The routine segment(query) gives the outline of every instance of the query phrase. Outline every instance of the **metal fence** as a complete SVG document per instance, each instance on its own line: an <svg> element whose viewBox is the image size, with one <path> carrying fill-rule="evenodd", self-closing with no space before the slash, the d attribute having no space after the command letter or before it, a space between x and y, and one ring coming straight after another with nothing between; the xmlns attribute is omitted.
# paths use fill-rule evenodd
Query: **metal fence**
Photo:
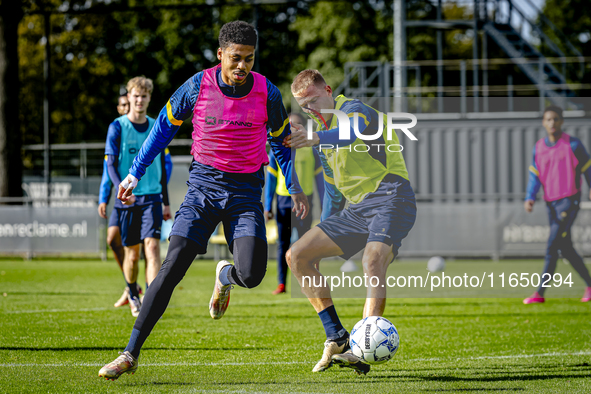
<svg viewBox="0 0 591 394"><path fill-rule="evenodd" d="M511 113L488 114L481 119L471 118L442 119L434 120L419 114L417 126L411 130L419 141L411 141L400 134L411 182L417 195L419 209L417 223L401 248L401 256L427 256L437 254L449 256L483 256L496 258L511 256L543 256L547 231L546 214L541 203L532 215L524 215L522 205L534 143L546 134L541 124L540 113L535 111L528 114L521 113L519 118L511 118ZM4 252L35 253L81 249L101 252L105 241L98 232L106 223L98 218L96 204L102 166L103 144L86 145L86 153L78 146L70 147L70 159L64 163L70 167L69 176L61 175L55 165L51 188L55 201L48 206L45 202L46 190L41 170L36 176L32 171L25 178L23 187L31 202L28 207L0 207L0 229L9 224L16 236L8 243L0 236L0 246ZM184 198L190 158L187 154L190 140L173 141L173 148L184 155L172 156L175 166L169 186L172 210L176 211ZM87 242L77 237L75 243L61 236L32 239L23 232L32 231L32 223L53 223L51 217L72 221L57 224L68 224L68 234L73 234L74 225L86 220ZM591 120L583 117L566 117L563 130L581 139L587 148L591 148ZM591 210L580 214L574 233L575 242L584 254L591 254L591 250L585 246L591 242ZM85 156L102 158L96 161L79 159ZM589 187L584 183L583 196L588 195ZM71 199L69 207L58 206ZM29 146L25 152L35 151L36 147Z"/></svg>
<svg viewBox="0 0 591 394"><path fill-rule="evenodd" d="M420 200L425 200L454 202L501 201L521 200L525 195L528 176L528 168L532 161L532 152L535 142L546 135L538 113L533 113L531 119L507 119L500 115L496 118L460 120L419 121L413 132L419 141L403 140L404 152L412 185ZM586 118L567 118L563 127L565 132L579 138L588 149L591 147L591 120ZM583 193L589 193L586 183L583 187Z"/></svg>

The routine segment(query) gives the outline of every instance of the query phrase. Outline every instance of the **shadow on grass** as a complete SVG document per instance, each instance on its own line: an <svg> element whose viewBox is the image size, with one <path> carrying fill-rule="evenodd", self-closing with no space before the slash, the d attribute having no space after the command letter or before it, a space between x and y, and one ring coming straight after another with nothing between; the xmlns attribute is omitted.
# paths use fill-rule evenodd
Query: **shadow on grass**
<svg viewBox="0 0 591 394"><path fill-rule="evenodd" d="M429 376L405 375L371 376L372 380L391 380L400 379L416 381L418 380L438 382L492 382L515 381L540 381L556 379L565 379L588 378L588 375L583 373L579 374L546 374L542 375L538 374L517 373L515 374L499 374L499 376L478 376L468 377L445 375L441 374Z"/></svg>
<svg viewBox="0 0 591 394"><path fill-rule="evenodd" d="M508 382L542 381L556 379L574 379L587 378L589 375L581 374L566 374L540 375L528 374L492 377L468 377L446 376L425 376L397 375L377 376L373 375L363 376L353 376L347 371L351 379L344 380L340 379L331 379L324 381L293 381L289 383L295 389L299 385L316 385L320 384L324 385L328 384L343 385L351 384L355 385L366 384L377 384L389 381L402 383L426 381L445 383L453 383L457 382L478 384L490 382L490 383L507 381ZM261 386L282 385L285 383L274 381L250 381L230 382L227 381L223 382L147 382L127 383L128 386L169 385L208 385L239 386L256 385ZM524 391L527 389L520 387L476 387L474 388L432 389L424 389L420 391L446 392L467 391Z"/></svg>
<svg viewBox="0 0 591 394"><path fill-rule="evenodd" d="M454 370L459 370L480 371L477 373L488 374L494 374L503 373L507 374L511 373L516 374L522 373L526 370L569 370L574 371L587 370L591 370L591 364L585 362L577 364L548 364L550 365L537 364L533 365L529 364L511 364L510 369L520 369L515 371L508 371L508 366L484 366L480 367L476 366L468 366L466 367L454 366ZM426 368L396 369L396 371L409 373L416 372L427 372L429 371L433 373L436 371L444 369L447 370L447 368L437 367Z"/></svg>
<svg viewBox="0 0 591 394"><path fill-rule="evenodd" d="M80 296L99 295L103 293L98 292L37 292L33 291L21 292L7 291L6 293L11 296L16 296L14 295L21 296L19 295L28 296Z"/></svg>

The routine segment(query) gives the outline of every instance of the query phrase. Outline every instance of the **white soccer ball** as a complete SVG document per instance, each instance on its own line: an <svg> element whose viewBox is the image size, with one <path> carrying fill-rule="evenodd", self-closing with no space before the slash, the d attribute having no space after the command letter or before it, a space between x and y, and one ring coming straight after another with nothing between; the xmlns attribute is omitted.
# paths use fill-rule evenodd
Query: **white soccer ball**
<svg viewBox="0 0 591 394"><path fill-rule="evenodd" d="M445 260L440 256L434 256L429 259L427 266L428 271L433 272L441 272L445 270Z"/></svg>
<svg viewBox="0 0 591 394"><path fill-rule="evenodd" d="M350 344L353 354L360 358L365 362L369 364L381 364L391 359L395 354L399 347L399 336L396 328L390 321L383 317L377 316L371 316L363 319L356 324L350 334Z"/></svg>

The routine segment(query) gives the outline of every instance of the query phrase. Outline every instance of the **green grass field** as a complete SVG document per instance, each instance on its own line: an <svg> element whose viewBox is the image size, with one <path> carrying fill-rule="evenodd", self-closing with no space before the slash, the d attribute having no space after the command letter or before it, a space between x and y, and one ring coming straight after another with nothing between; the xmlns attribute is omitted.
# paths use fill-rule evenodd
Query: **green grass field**
<svg viewBox="0 0 591 394"><path fill-rule="evenodd" d="M314 375L310 371L322 353L324 333L319 320L306 299L270 295L275 286L276 270L272 260L264 284L253 290L234 289L228 311L222 320L214 321L209 316L207 306L212 289L215 263L208 261L196 261L174 294L169 307L144 346L136 375L125 375L115 382L98 379L97 374L101 366L114 359L126 345L134 321L127 307L116 309L111 306L123 290L123 278L112 260L106 263L96 261L0 260L0 393L48 392L87 393L205 392L236 393L337 393L479 392L591 393L591 306L576 299L550 299L543 305L523 305L520 298L447 299L421 298L389 300L385 314L399 329L402 345L392 361L376 367L366 376L358 376L350 370L334 368ZM343 324L350 329L361 317L363 299L336 299L335 303ZM529 264L530 273L541 269L542 261L518 263ZM449 263L450 270L459 264L472 263ZM559 269L568 270L561 263Z"/></svg>

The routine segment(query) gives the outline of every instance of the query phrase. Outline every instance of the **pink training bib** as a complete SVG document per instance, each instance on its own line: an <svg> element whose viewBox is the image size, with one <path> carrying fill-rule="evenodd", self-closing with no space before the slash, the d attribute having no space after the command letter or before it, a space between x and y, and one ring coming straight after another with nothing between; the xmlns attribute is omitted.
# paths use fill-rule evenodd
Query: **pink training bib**
<svg viewBox="0 0 591 394"><path fill-rule="evenodd" d="M238 173L253 173L259 170L261 165L268 164L268 159L265 147L267 136L266 124L268 120L267 111L267 91L266 78L255 72L251 72L254 78L254 83L250 93L244 97L238 98L227 97L221 91L217 83L216 74L221 65L204 70L199 95L194 109L193 124L194 130L192 134L193 141L191 152L197 162L208 165L225 172Z"/></svg>
<svg viewBox="0 0 591 394"><path fill-rule="evenodd" d="M564 132L561 137L553 147L547 147L544 137L536 143L536 151L535 162L539 173L539 177L544 189L544 197L545 201L554 201L577 194L580 190L580 182L576 182L576 168L579 163L570 145L570 136Z"/></svg>

